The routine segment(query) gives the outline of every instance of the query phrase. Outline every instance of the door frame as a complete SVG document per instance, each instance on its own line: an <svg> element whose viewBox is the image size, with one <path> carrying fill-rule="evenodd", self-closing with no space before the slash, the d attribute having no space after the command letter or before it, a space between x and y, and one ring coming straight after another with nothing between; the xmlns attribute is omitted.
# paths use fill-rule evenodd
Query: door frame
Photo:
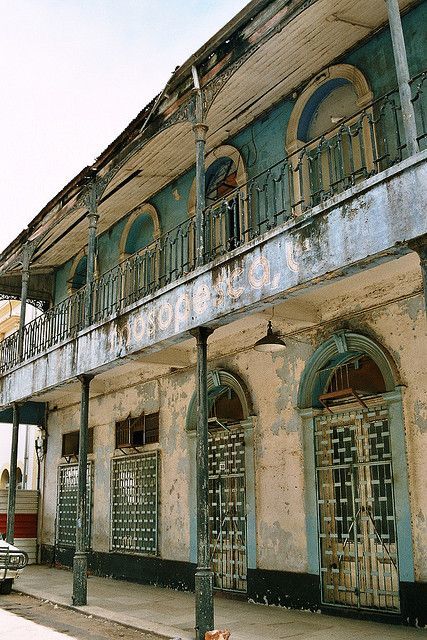
<svg viewBox="0 0 427 640"><path fill-rule="evenodd" d="M325 366L332 358L347 357L350 352L362 352L371 357L379 367L383 375L387 391L381 395L381 402L387 406L389 413L393 476L397 541L399 551L398 562L400 582L415 582L410 498L408 483L408 471L403 412L403 396L404 388L400 383L396 367L387 352L371 339L360 334L342 331L335 334L318 348L308 361L301 379L298 398L298 410L302 423L302 434L304 457L304 469L307 554L307 569L309 573L320 577L319 547L318 536L316 474L314 443L313 436L315 417L323 413L322 409L318 408L314 399L319 393L317 372Z"/></svg>
<svg viewBox="0 0 427 640"><path fill-rule="evenodd" d="M241 380L237 376L226 371L211 371L208 375L208 388L212 389L220 385L230 386L238 395L242 403L244 418L238 423L244 432L245 452L246 516L246 524L247 534L246 543L247 569L256 569L256 520L255 487L254 435L257 418L252 413L252 407L250 397ZM190 464L189 499L190 537L189 561L197 565L197 533L196 470L196 432L193 425L193 411L195 394L189 404L186 427L188 438L188 448Z"/></svg>

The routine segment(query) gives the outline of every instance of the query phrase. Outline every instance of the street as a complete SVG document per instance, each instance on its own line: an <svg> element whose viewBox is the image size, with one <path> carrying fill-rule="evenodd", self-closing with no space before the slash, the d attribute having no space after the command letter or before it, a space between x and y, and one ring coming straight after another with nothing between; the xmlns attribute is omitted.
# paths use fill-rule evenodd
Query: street
<svg viewBox="0 0 427 640"><path fill-rule="evenodd" d="M10 640L68 640L72 638L79 640L107 640L119 638L126 640L164 640L164 636L160 636L134 629L109 621L95 618L66 608L19 593L12 592L9 596L0 596L0 637Z"/></svg>

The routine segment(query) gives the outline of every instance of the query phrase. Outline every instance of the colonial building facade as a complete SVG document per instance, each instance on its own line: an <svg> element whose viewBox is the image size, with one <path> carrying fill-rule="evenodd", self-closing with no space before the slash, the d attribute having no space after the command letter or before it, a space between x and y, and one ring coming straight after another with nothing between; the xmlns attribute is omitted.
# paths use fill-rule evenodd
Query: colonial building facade
<svg viewBox="0 0 427 640"><path fill-rule="evenodd" d="M1 255L0 288L4 295L37 301L45 311L1 343L1 405L12 414L16 432L22 412L46 429L40 562L75 566L74 602L84 603L86 566L94 573L187 589L197 588L199 633L211 625L210 587L269 604L391 617L413 624L425 624L427 523L425 456L427 447L426 321L427 147L426 1L338 1L254 0L173 75L164 90L96 160L60 192Z"/></svg>

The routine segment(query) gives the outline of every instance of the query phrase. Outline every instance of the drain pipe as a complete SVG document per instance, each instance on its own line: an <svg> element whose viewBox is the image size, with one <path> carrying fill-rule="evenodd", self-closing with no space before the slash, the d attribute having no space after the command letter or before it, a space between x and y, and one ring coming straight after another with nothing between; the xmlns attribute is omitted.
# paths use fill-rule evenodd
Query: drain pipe
<svg viewBox="0 0 427 640"><path fill-rule="evenodd" d="M203 104L203 93L200 84L198 73L196 67L192 65L192 72L196 102L195 117L195 123L192 128L195 134L196 156L196 176L195 180L196 188L196 211L195 222L196 266L202 266L204 262L205 246L204 221L205 199L205 185L206 181L205 164L205 150L208 127L205 122Z"/></svg>

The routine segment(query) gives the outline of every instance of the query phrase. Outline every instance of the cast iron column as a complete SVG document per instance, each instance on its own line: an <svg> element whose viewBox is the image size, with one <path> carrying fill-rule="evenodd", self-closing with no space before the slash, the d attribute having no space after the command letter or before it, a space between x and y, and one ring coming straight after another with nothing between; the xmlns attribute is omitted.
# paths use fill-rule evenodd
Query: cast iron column
<svg viewBox="0 0 427 640"><path fill-rule="evenodd" d="M197 419L196 442L197 504L197 567L195 577L196 605L196 640L204 640L206 631L214 629L213 578L213 573L210 566L209 549L208 473L208 402L207 379L207 340L213 330L207 327L198 327L190 332L197 339Z"/></svg>
<svg viewBox="0 0 427 640"><path fill-rule="evenodd" d="M73 604L79 606L87 604L87 562L86 539L87 519L86 515L87 481L88 430L89 400L89 394L90 382L94 376L91 375L82 375L78 377L82 384L81 401L81 413L79 439L78 480L77 510L76 531L76 548L73 563Z"/></svg>
<svg viewBox="0 0 427 640"><path fill-rule="evenodd" d="M97 212L97 206L96 185L95 182L91 188L88 200L88 212L87 216L89 225L88 232L88 243L87 262L86 283L85 306L85 323L87 327L92 323L93 302L93 284L95 272L96 241L97 227L97 223L99 216Z"/></svg>
<svg viewBox="0 0 427 640"><path fill-rule="evenodd" d="M20 319L18 333L18 359L20 362L23 358L24 352L24 338L26 315L26 309L28 293L28 287L30 274L29 270L31 259L33 252L32 248L26 246L23 251L22 260L22 274L21 297Z"/></svg>
<svg viewBox="0 0 427 640"><path fill-rule="evenodd" d="M17 456L19 427L19 407L15 402L13 405L13 419L12 438L10 463L8 496L7 517L7 527L6 538L7 542L13 544L14 540L15 511L16 497Z"/></svg>
<svg viewBox="0 0 427 640"><path fill-rule="evenodd" d="M205 154L206 138L208 127L204 121L203 110L203 96L202 91L198 85L196 88L196 121L193 128L195 134L196 152L196 174L195 178L196 194L196 227L195 231L196 245L196 266L200 266L204 264L205 244L204 215L205 205L205 180L206 176L205 167ZM195 77L197 78L197 72L194 70Z"/></svg>
<svg viewBox="0 0 427 640"><path fill-rule="evenodd" d="M419 150L414 109L411 99L410 77L405 44L398 0L386 0L392 41L396 72L398 83L406 145L410 156L416 154Z"/></svg>

